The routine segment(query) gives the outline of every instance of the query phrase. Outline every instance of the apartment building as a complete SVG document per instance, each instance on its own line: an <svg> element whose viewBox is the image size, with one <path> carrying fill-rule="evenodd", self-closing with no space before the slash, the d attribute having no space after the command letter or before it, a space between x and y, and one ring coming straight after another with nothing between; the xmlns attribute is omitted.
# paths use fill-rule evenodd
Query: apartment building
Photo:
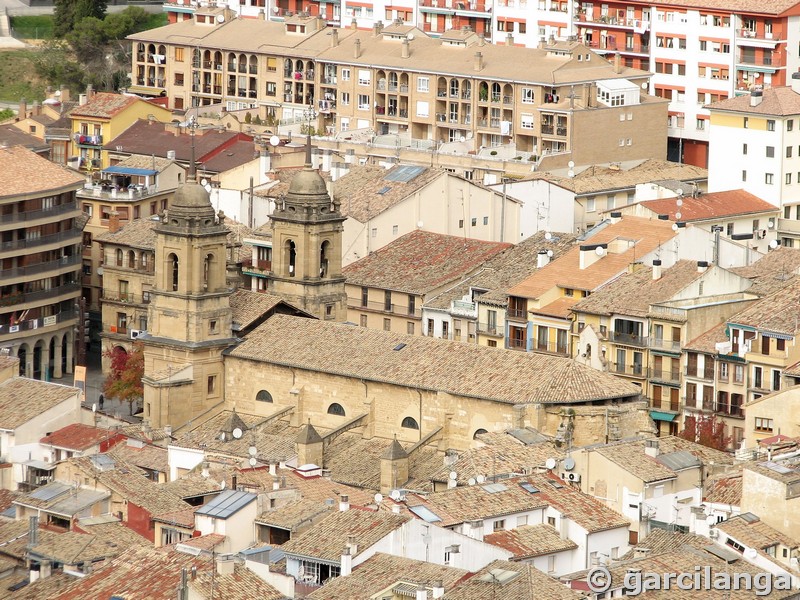
<svg viewBox="0 0 800 600"><path fill-rule="evenodd" d="M555 42L540 49L487 45L472 31L457 30L437 39L398 24L365 32L352 29L325 29L323 20L297 16L282 23L236 18L212 8L196 12L193 19L131 36L134 47L132 71L136 73L164 57L163 87L152 88L154 93L164 91L172 108L221 105L230 110L252 107L265 119L308 120L307 109L313 103L316 113L310 124L313 130L330 137L347 138L366 132L392 137L398 148L410 146L465 154L499 146L512 147L518 160L537 161L543 156L558 155L560 161L590 164L611 159L621 161L665 156L667 142L662 124L666 116L666 101L645 94L650 75L647 71L624 66L620 61L608 62L578 42ZM252 39L267 39L270 43L254 46Z"/></svg>
<svg viewBox="0 0 800 600"><path fill-rule="evenodd" d="M791 87L776 87L755 92L747 97L738 97L711 105L711 131L709 191L715 192L740 187L775 205L782 212L776 228L782 244L790 247L800 243L800 203L797 198L797 189L800 185L800 86L800 79L791 76Z"/></svg>
<svg viewBox="0 0 800 600"><path fill-rule="evenodd" d="M85 222L75 193L83 184L82 177L20 146L0 148L0 161L4 165L0 180L0 265L3 271L0 286L0 348L6 348L11 356L19 358L21 375L42 380L59 379L72 372L75 361L76 339L75 332L78 322L77 301L80 296L81 246L81 232Z"/></svg>

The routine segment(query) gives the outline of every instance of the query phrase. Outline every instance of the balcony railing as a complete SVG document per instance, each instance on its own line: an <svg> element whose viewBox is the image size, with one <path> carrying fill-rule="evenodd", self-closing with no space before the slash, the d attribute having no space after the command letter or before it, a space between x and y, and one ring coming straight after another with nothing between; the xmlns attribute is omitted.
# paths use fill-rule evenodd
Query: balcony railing
<svg viewBox="0 0 800 600"><path fill-rule="evenodd" d="M550 353L551 354L568 355L568 349L566 345L559 344L555 344L550 342L545 343L541 343L534 340L532 348L534 351Z"/></svg>
<svg viewBox="0 0 800 600"><path fill-rule="evenodd" d="M773 66L773 60L771 56L762 56L760 57L748 55L741 55L738 62L741 64L744 64L756 66Z"/></svg>
<svg viewBox="0 0 800 600"><path fill-rule="evenodd" d="M688 366L684 368L684 374L689 377L700 379L709 380L714 380L714 368L707 368L701 369L698 367L692 368Z"/></svg>
<svg viewBox="0 0 800 600"><path fill-rule="evenodd" d="M507 315L509 318L522 319L527 319L527 310L523 309L513 308L507 308Z"/></svg>
<svg viewBox="0 0 800 600"><path fill-rule="evenodd" d="M647 347L648 343L648 338L649 337L635 334L616 332L613 331L609 333L610 337L610 340L616 343L641 347Z"/></svg>
<svg viewBox="0 0 800 600"><path fill-rule="evenodd" d="M681 342L679 341L665 340L661 338L650 338L650 347L656 349L674 352L680 352L681 348Z"/></svg>
<svg viewBox="0 0 800 600"><path fill-rule="evenodd" d="M611 372L617 374L638 377L645 378L647 375L647 368L642 365L638 364L611 363Z"/></svg>
<svg viewBox="0 0 800 600"><path fill-rule="evenodd" d="M680 402L677 400L671 400L668 398L662 398L658 401L654 400L652 402L652 408L658 410L664 410L673 412L677 413L680 412Z"/></svg>
<svg viewBox="0 0 800 600"><path fill-rule="evenodd" d="M98 146L103 144L103 135L91 135L76 133L72 135L74 140L78 144L83 145L87 145Z"/></svg>
<svg viewBox="0 0 800 600"><path fill-rule="evenodd" d="M520 350L526 351L527 347L526 340L516 338L508 339L507 346L509 349Z"/></svg>
<svg viewBox="0 0 800 600"><path fill-rule="evenodd" d="M126 189L117 189L94 184L92 187L86 187L78 191L78 197L88 197L88 196L110 200L129 200L147 197L159 193L159 189L157 185L146 186L142 185L132 186Z"/></svg>
<svg viewBox="0 0 800 600"><path fill-rule="evenodd" d="M71 309L61 311L55 315L33 319L24 320L15 325L0 325L0 336L7 335L18 335L21 331L36 330L58 324L70 320L77 318L77 312Z"/></svg>
<svg viewBox="0 0 800 600"><path fill-rule="evenodd" d="M0 243L0 251L16 250L22 248L28 248L55 243L68 240L73 240L76 242L81 239L81 231L76 228L71 230L57 233L36 238L32 238L9 241Z"/></svg>
<svg viewBox="0 0 800 600"><path fill-rule="evenodd" d="M0 223L0 230L3 225L11 223L17 224L22 221L31 221L43 218L49 218L73 211L79 210L78 203L73 201L48 208L28 211L21 211L5 215Z"/></svg>
<svg viewBox="0 0 800 600"><path fill-rule="evenodd" d="M477 333L483 334L502 337L504 334L503 329L498 327L496 324L478 323L477 326Z"/></svg>
<svg viewBox="0 0 800 600"><path fill-rule="evenodd" d="M150 297L149 293L141 294L138 295L133 293L123 293L104 290L101 298L103 302L108 302L126 304L148 304L150 301Z"/></svg>
<svg viewBox="0 0 800 600"><path fill-rule="evenodd" d="M474 302L459 300L454 300L452 303L451 313L469 317L477 317L477 304Z"/></svg>
<svg viewBox="0 0 800 600"><path fill-rule="evenodd" d="M745 415L743 407L739 406L718 405L719 404L715 407L714 411L718 414L725 416L737 418L744 418Z"/></svg>
<svg viewBox="0 0 800 600"><path fill-rule="evenodd" d="M244 272L250 271L263 272L267 272L271 271L271 260L255 260L255 261L251 258L247 258L242 261L242 267Z"/></svg>
<svg viewBox="0 0 800 600"><path fill-rule="evenodd" d="M68 283L62 285L53 287L48 289L29 292L14 292L0 297L0 306L6 306L21 305L44 299L55 298L68 293L80 291L81 287L80 283Z"/></svg>
<svg viewBox="0 0 800 600"><path fill-rule="evenodd" d="M6 269L2 270L2 275L4 280L11 279L17 277L28 276L57 270L65 267L81 265L82 261L82 257L78 255L64 257L59 259L21 267Z"/></svg>
<svg viewBox="0 0 800 600"><path fill-rule="evenodd" d="M348 303L348 307L357 310L366 310L417 318L421 318L422 314L421 308L414 307L413 310L406 304L387 304L383 302L378 302L370 301L365 304L350 299Z"/></svg>
<svg viewBox="0 0 800 600"><path fill-rule="evenodd" d="M650 372L650 379L675 383L676 382L680 382L681 374L679 370L656 369L654 367Z"/></svg>

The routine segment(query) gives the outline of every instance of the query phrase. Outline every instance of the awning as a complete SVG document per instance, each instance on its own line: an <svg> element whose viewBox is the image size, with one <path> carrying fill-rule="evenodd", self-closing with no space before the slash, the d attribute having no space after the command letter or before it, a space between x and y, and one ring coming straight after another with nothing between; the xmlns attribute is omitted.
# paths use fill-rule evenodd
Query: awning
<svg viewBox="0 0 800 600"><path fill-rule="evenodd" d="M677 416L676 414L658 411L650 411L650 415L653 420L660 421L671 422L675 420Z"/></svg>
<svg viewBox="0 0 800 600"><path fill-rule="evenodd" d="M114 166L110 166L104 169L103 172L111 174L146 176L156 175L159 172L155 170L127 167L116 165Z"/></svg>
<svg viewBox="0 0 800 600"><path fill-rule="evenodd" d="M28 467L43 470L48 470L48 471L52 470L56 467L56 463L47 463L43 461L35 460L31 460L24 463L23 464Z"/></svg>
<svg viewBox="0 0 800 600"><path fill-rule="evenodd" d="M164 88L153 87L137 86L131 86L126 88L126 92L131 94L151 96L159 96L166 91Z"/></svg>

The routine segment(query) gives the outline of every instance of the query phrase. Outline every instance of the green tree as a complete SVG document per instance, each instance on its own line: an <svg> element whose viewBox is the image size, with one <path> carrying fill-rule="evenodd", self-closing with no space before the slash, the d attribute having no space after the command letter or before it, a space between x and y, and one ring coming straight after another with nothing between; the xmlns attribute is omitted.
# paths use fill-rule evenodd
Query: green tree
<svg viewBox="0 0 800 600"><path fill-rule="evenodd" d="M65 85L74 90L82 89L86 84L86 74L83 67L75 60L71 50L68 45L61 41L50 40L42 44L37 52L32 53L32 58L37 75L49 84L56 86Z"/></svg>
<svg viewBox="0 0 800 600"><path fill-rule="evenodd" d="M142 378L144 374L143 344L135 342L130 353L119 347L103 352L111 361L110 372L103 384L103 392L106 397L111 397L128 402L130 406L130 414L134 415L134 408L143 397L143 389Z"/></svg>
<svg viewBox="0 0 800 600"><path fill-rule="evenodd" d="M80 21L87 17L94 17L101 20L105 17L107 6L106 0L55 0L54 11L54 35L59 38L64 37L75 28Z"/></svg>

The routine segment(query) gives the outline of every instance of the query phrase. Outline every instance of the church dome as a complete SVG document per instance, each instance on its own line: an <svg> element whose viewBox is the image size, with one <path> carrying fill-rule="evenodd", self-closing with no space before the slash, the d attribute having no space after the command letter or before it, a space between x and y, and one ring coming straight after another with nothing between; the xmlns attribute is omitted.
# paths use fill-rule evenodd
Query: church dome
<svg viewBox="0 0 800 600"><path fill-rule="evenodd" d="M318 201L326 203L330 203L330 199L325 181L317 171L307 166L303 170L296 174L292 180L287 193L287 200L290 198L296 201Z"/></svg>
<svg viewBox="0 0 800 600"><path fill-rule="evenodd" d="M177 188L172 204L173 209L179 207L192 209L209 208L213 209L208 191L201 185L195 181L188 181Z"/></svg>

